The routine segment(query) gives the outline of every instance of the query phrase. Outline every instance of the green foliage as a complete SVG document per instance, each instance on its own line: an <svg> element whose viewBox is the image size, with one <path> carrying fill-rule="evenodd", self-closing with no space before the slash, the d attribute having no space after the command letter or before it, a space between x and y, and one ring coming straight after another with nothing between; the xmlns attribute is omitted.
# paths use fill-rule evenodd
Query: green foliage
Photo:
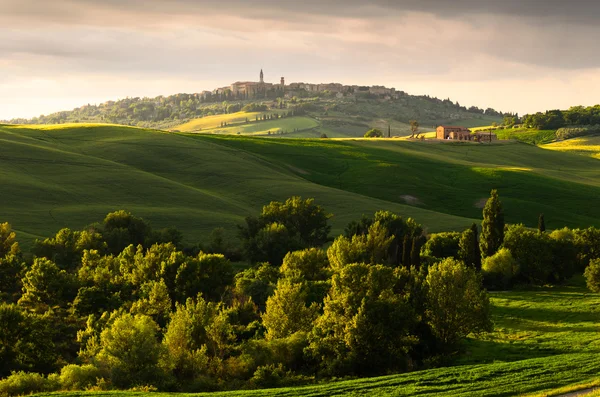
<svg viewBox="0 0 600 397"><path fill-rule="evenodd" d="M115 319L112 325L102 331L100 339L101 349L97 357L98 365L109 370L112 384L119 388L126 388L149 385L160 386L164 380L164 374L158 364L162 349L157 337L158 326L150 317L141 315L133 316L129 314L123 314Z"/></svg>
<svg viewBox="0 0 600 397"><path fill-rule="evenodd" d="M455 348L461 339L472 333L488 332L492 330L490 303L487 292L482 287L481 276L473 269L468 267L462 263L451 258L446 259L430 267L426 278L427 290L427 321L437 339L441 342L444 349L450 349Z"/></svg>
<svg viewBox="0 0 600 397"><path fill-rule="evenodd" d="M577 254L572 241L559 238L556 234L551 236L527 229L522 225L509 225L506 231L503 246L509 249L515 260L519 265L521 281L532 283L559 282L572 276L577 263Z"/></svg>
<svg viewBox="0 0 600 397"><path fill-rule="evenodd" d="M58 267L67 271L72 271L78 267L81 262L81 258L84 250L97 250L102 252L106 250L106 243L103 242L102 235L93 231L73 231L67 228L63 228L53 237L42 240L36 240L32 252L35 256L47 258L57 264Z"/></svg>
<svg viewBox="0 0 600 397"><path fill-rule="evenodd" d="M381 130L374 128L365 133L364 136L366 138L378 138L383 136L383 134Z"/></svg>
<svg viewBox="0 0 600 397"><path fill-rule="evenodd" d="M295 278L306 281L321 281L329 279L329 273L328 269L329 265L327 253L321 249L317 248L311 248L300 251L296 251L287 253L283 260L280 270L283 276L287 278Z"/></svg>
<svg viewBox="0 0 600 397"><path fill-rule="evenodd" d="M11 371L16 370L37 371L47 373L55 369L56 363L62 353L58 349L57 342L56 334L64 328L62 324L55 324L56 319L49 314L40 315L22 310L18 305L0 304L0 377L9 375ZM67 334L66 337L72 336Z"/></svg>
<svg viewBox="0 0 600 397"><path fill-rule="evenodd" d="M600 133L600 123L595 125L579 126L573 126L566 128L559 128L556 132L556 139L562 140L574 138L584 136L596 134Z"/></svg>
<svg viewBox="0 0 600 397"><path fill-rule="evenodd" d="M504 289L511 287L513 283L517 278L519 274L519 268L518 264L513 257L510 251L506 248L502 248L491 256L484 259L482 266L482 270L486 283L494 287Z"/></svg>
<svg viewBox="0 0 600 397"><path fill-rule="evenodd" d="M327 255L332 269L336 271L340 270L345 266L354 263L383 264L387 260L389 248L394 239L394 236L388 236L388 230L378 221L370 226L366 235L355 235L350 239L343 236L337 237L327 251Z"/></svg>
<svg viewBox="0 0 600 397"><path fill-rule="evenodd" d="M5 379L0 380L0 395L5 396L15 396L28 395L33 393L50 392L58 390L60 386L55 378L48 378L36 373L28 373L22 371L13 373Z"/></svg>
<svg viewBox="0 0 600 397"><path fill-rule="evenodd" d="M329 240L328 235L331 228L328 224L328 220L331 216L320 206L315 204L313 199L304 200L298 196L287 199L284 203L278 202L272 202L263 208L262 212L258 218L247 217L245 226L240 226L240 236L244 243L244 247L248 257L253 262L266 261L274 265L280 265L286 253L293 250L320 246Z"/></svg>
<svg viewBox="0 0 600 397"><path fill-rule="evenodd" d="M87 390L96 385L99 379L101 379L107 374L103 374L98 368L91 364L81 365L70 364L65 366L61 369L59 379L61 390L70 390L74 391L81 390Z"/></svg>
<svg viewBox="0 0 600 397"><path fill-rule="evenodd" d="M69 302L71 302L75 296L77 291L77 284L73 277L64 270L60 270L54 263L47 259L43 258L36 258L33 264L22 280L24 293L20 299L19 304L35 310L39 312L43 312L52 307L61 307L66 308Z"/></svg>
<svg viewBox="0 0 600 397"><path fill-rule="evenodd" d="M163 357L163 365L173 373L178 382L184 384L192 382L208 375L209 363L207 352L207 345L209 341L206 329L213 320L217 312L217 304L207 302L199 295L196 301L189 297L185 305L177 304L176 309L172 316L164 335L163 344L166 353Z"/></svg>
<svg viewBox="0 0 600 397"><path fill-rule="evenodd" d="M125 248L130 245L143 245L148 237L150 236L151 230L150 226L142 219L134 216L129 212L121 210L108 214L105 218L102 225L102 237L107 244L110 252L114 254L118 254Z"/></svg>
<svg viewBox="0 0 600 397"><path fill-rule="evenodd" d="M499 199L497 190L492 190L489 200L487 201L483 210L483 215L482 230L480 240L481 257L484 258L493 255L501 247L504 237L504 215L502 205Z"/></svg>
<svg viewBox="0 0 600 397"><path fill-rule="evenodd" d="M422 255L436 258L444 258L449 257L458 258L459 244L461 238L461 234L457 232L444 232L442 233L432 234L422 248L421 253Z"/></svg>
<svg viewBox="0 0 600 397"><path fill-rule="evenodd" d="M241 111L246 112L259 112L268 110L267 105L258 103L250 103L241 108Z"/></svg>
<svg viewBox="0 0 600 397"><path fill-rule="evenodd" d="M477 225L473 224L470 228L466 230L461 234L459 242L458 257L462 261L469 266L473 266L477 270L481 270L481 254L477 235L478 233Z"/></svg>
<svg viewBox="0 0 600 397"><path fill-rule="evenodd" d="M333 277L331 290L324 304L323 315L317 319L312 333L308 350L313 357L318 358L324 371L330 374L340 374L353 373L362 374L406 368L409 347L415 342L409 333L416 320L415 316L405 297L394 290L399 278L392 268L379 265L351 264L340 269Z"/></svg>
<svg viewBox="0 0 600 397"><path fill-rule="evenodd" d="M267 299L265 312L262 317L263 323L267 331L266 336L267 340L287 337L297 332L309 332L312 328L312 324L318 315L319 307L316 303L306 306L307 298L307 292L302 284L293 282L287 279L281 279L278 283L273 295Z"/></svg>
<svg viewBox="0 0 600 397"><path fill-rule="evenodd" d="M239 273L235 277L235 290L242 295L251 297L254 303L257 304L260 310L264 311L267 299L267 298L273 294L276 285L279 278L279 269L267 263L263 263Z"/></svg>
<svg viewBox="0 0 600 397"><path fill-rule="evenodd" d="M11 253L15 253L20 250L18 248L18 244L16 241L16 234L9 223L0 223L0 257L3 257Z"/></svg>
<svg viewBox="0 0 600 397"><path fill-rule="evenodd" d="M584 275L585 275L587 286L591 291L596 293L600 292L600 259L595 259L590 261L589 265L586 267Z"/></svg>

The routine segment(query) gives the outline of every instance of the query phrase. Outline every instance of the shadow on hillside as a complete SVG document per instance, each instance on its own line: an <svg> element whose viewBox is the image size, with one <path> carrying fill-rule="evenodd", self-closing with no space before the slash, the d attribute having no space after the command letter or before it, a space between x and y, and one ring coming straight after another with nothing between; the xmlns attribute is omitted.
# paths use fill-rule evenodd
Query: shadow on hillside
<svg viewBox="0 0 600 397"><path fill-rule="evenodd" d="M503 307L497 308L494 314L494 320L497 326L512 328L515 323L524 322L539 322L543 324L531 324L532 327L538 326L556 330L565 331L569 328L562 325L566 323L570 324L591 323L589 327L585 326L584 328L594 328L594 332L600 331L600 327L591 327L592 324L596 324L600 318L599 313L595 312L575 310L569 310L568 307L563 306L555 309L520 307ZM581 327L572 327L575 331Z"/></svg>

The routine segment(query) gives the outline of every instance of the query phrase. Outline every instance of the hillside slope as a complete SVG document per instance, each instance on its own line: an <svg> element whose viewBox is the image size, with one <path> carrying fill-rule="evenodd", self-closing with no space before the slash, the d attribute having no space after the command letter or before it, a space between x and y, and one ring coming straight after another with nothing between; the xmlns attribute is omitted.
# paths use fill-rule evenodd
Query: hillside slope
<svg viewBox="0 0 600 397"><path fill-rule="evenodd" d="M542 146L546 149L573 153L588 156L596 159L600 159L600 135L592 135L590 136L580 137L552 143Z"/></svg>
<svg viewBox="0 0 600 397"><path fill-rule="evenodd" d="M600 194L600 170L595 160L570 154L550 151L522 143L501 143L489 145L389 140L263 140L240 137L194 136L198 140L213 142L255 154L274 164L287 166L299 176L315 183L389 201L408 204L438 212L464 217L475 218L480 216L482 207L491 189L499 189L508 222L522 223L535 228L539 213L545 213L547 225L554 228L566 226L581 227L600 224L600 208L589 203Z"/></svg>
<svg viewBox="0 0 600 397"><path fill-rule="evenodd" d="M262 206L273 200L282 200L293 195L313 197L335 216L332 220L335 233L339 233L349 221L383 208L414 217L434 230L454 229L467 226L473 220L411 207L316 184L294 174L289 168L268 163L251 153L222 145L217 142L193 139L186 136L119 126L78 124L40 127L0 126L0 179L2 183L2 204L0 208L0 220L10 222L19 233L19 240L29 244L35 238L47 236L64 227L80 228L90 223L101 220L110 211L125 209L147 219L156 227L175 226L183 232L189 244L196 242L215 228L223 225L230 234L236 233L235 225L243 222L244 217L257 214Z"/></svg>

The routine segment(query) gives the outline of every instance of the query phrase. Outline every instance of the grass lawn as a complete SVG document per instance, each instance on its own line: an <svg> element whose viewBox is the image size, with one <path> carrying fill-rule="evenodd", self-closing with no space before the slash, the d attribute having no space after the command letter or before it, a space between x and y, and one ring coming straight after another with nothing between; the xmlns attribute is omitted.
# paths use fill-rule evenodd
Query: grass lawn
<svg viewBox="0 0 600 397"><path fill-rule="evenodd" d="M466 346L467 354L452 366L404 374L327 383L306 387L204 394L198 395L233 396L353 396L369 395L386 396L495 396L500 397L521 395L530 396L553 395L575 389L597 385L600 378L600 295L588 293L583 287L576 286L492 294L492 311L496 330L492 333L470 338ZM117 392L83 393L84 392L43 394L43 396L141 396L145 393ZM154 397L185 396L180 394L153 393Z"/></svg>

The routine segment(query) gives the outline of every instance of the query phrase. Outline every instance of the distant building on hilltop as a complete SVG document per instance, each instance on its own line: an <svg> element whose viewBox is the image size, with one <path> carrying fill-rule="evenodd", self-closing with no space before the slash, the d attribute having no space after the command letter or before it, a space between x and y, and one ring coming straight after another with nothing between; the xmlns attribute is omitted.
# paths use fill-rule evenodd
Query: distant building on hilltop
<svg viewBox="0 0 600 397"><path fill-rule="evenodd" d="M470 140L472 139L471 135L471 131L467 128L458 126L446 126L442 125L436 128L436 138L439 139L464 140Z"/></svg>

